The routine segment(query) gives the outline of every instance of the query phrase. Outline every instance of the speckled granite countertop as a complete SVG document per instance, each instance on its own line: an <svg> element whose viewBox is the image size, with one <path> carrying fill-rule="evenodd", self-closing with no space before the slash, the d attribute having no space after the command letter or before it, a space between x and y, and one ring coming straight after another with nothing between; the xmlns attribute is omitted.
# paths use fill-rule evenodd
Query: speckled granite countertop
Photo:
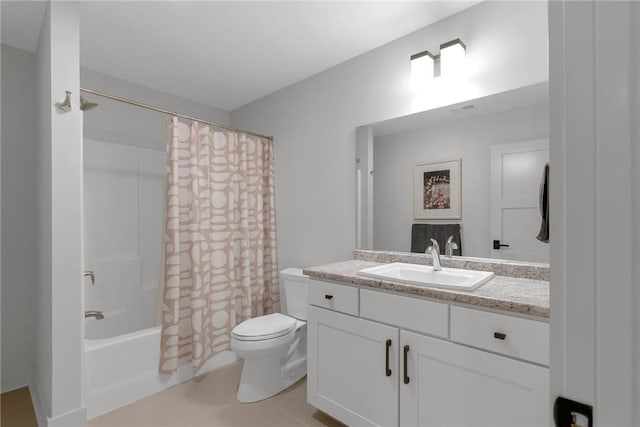
<svg viewBox="0 0 640 427"><path fill-rule="evenodd" d="M539 280L548 282L550 279L550 271L549 264L534 263L482 258L460 257L443 257L441 259L441 263L443 267L463 269L468 269L494 272L496 276L501 276ZM406 263L432 265L431 256L426 254L383 251L376 251L356 249L353 252L353 259L367 261L382 263L401 262Z"/></svg>
<svg viewBox="0 0 640 427"><path fill-rule="evenodd" d="M402 293L417 295L430 298L495 309L545 318L549 317L550 310L549 303L549 281L522 278L501 276L497 275L492 279L475 290L470 292L423 287L396 282L379 280L358 275L359 270L380 265L382 263L357 259L303 269L303 273L315 278L336 281L350 284Z"/></svg>

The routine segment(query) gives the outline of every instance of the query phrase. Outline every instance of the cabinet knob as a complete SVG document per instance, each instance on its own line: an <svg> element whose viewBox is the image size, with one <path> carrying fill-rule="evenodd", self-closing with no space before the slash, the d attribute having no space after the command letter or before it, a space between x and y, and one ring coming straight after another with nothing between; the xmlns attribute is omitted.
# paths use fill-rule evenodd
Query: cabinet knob
<svg viewBox="0 0 640 427"><path fill-rule="evenodd" d="M505 340L507 334L499 332L494 332L494 338L501 340Z"/></svg>
<svg viewBox="0 0 640 427"><path fill-rule="evenodd" d="M325 294L325 299L329 300L333 299L333 295L327 294Z"/></svg>

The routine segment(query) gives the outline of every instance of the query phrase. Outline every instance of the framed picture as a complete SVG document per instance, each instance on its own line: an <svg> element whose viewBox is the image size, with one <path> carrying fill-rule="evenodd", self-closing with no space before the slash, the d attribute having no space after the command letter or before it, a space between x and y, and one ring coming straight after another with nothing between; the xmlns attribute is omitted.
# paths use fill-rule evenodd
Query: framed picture
<svg viewBox="0 0 640 427"><path fill-rule="evenodd" d="M414 219L461 219L461 159L448 161L421 163L414 165Z"/></svg>

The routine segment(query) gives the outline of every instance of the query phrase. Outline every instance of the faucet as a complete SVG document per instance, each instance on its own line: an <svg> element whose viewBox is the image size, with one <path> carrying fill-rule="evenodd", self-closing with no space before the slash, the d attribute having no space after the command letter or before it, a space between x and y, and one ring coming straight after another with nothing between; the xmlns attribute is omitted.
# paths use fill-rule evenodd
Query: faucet
<svg viewBox="0 0 640 427"><path fill-rule="evenodd" d="M448 239L446 243L445 252L445 256L449 258L453 256L453 250L459 249L457 243L453 241L454 236L452 234Z"/></svg>
<svg viewBox="0 0 640 427"><path fill-rule="evenodd" d="M84 316L86 318L93 317L97 320L100 320L104 319L104 315L103 312L94 310L88 310L90 311L85 311Z"/></svg>
<svg viewBox="0 0 640 427"><path fill-rule="evenodd" d="M84 277L85 277L89 276L92 284L95 284L95 275L94 271L89 271L91 270L84 272Z"/></svg>
<svg viewBox="0 0 640 427"><path fill-rule="evenodd" d="M432 245L426 248L425 253L430 254L432 259L433 271L441 271L442 269L440 261L440 250L438 242L435 239L431 238Z"/></svg>

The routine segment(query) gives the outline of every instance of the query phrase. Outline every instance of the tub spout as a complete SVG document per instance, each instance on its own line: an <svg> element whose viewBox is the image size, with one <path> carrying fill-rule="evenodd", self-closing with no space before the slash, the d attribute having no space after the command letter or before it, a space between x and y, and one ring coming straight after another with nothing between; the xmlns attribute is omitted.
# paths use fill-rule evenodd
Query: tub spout
<svg viewBox="0 0 640 427"><path fill-rule="evenodd" d="M90 311L85 311L84 317L86 318L93 317L97 320L101 320L104 319L104 316L102 312L100 311L92 310L88 310Z"/></svg>

